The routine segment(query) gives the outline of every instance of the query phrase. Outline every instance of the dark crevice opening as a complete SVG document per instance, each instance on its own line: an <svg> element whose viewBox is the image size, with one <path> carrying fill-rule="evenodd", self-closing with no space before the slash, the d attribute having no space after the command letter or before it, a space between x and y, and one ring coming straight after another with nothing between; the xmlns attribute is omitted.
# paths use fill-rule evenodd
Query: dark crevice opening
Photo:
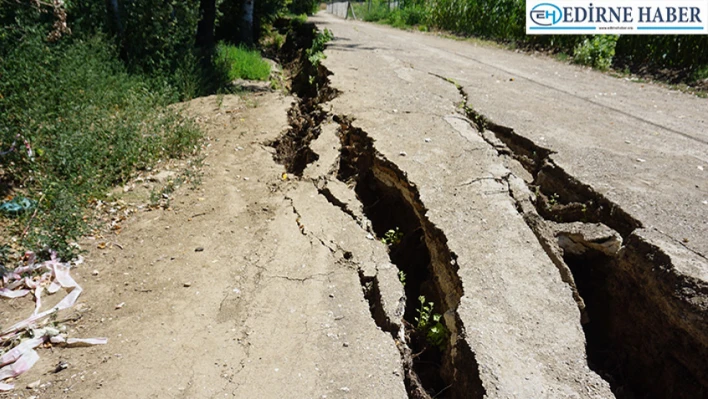
<svg viewBox="0 0 708 399"><path fill-rule="evenodd" d="M613 392L618 399L689 398L706 398L708 391L700 381L700 373L705 374L705 362L708 350L687 333L684 327L676 325L665 306L672 306L664 295L671 296L658 287L664 283L644 280L648 276L639 276L634 269L637 259L626 249L617 257L611 257L591 249L580 255L565 254L564 260L573 273L579 292L587 306L588 322L583 325L587 343L588 366L609 383ZM680 309L680 317L690 319L691 309ZM654 268L653 264L643 264L640 268Z"/></svg>
<svg viewBox="0 0 708 399"><path fill-rule="evenodd" d="M329 77L332 73L319 63L312 63L307 55L306 50L311 47L314 39L318 32L316 26L311 23L298 23L292 22L287 34L285 42L281 50L281 57L286 63L286 68L290 72L292 85L292 93L298 96L288 112L289 129L268 144L276 150L273 156L275 161L285 166L287 172L300 177L307 165L319 159L319 155L314 152L310 147L311 142L317 139L321 132L321 123L328 117L328 112L323 110L321 104L332 100L338 95L338 91L330 86Z"/></svg>
<svg viewBox="0 0 708 399"><path fill-rule="evenodd" d="M340 123L341 152L338 179L347 183L354 183L354 189L378 239L385 237L387 232L398 229L401 234L400 241L389 245L389 255L391 262L397 266L405 280L406 309L402 321L404 338L395 332L393 337L403 341L403 345L399 344L406 374L405 382L410 398L482 398L484 393L475 356L462 337L462 324L455 312L462 293L454 255L447 249L445 236L424 217L425 211L416 189L399 169L376 152L371 139L362 130L352 127L348 120L335 116L335 120ZM425 296L426 301L435 303L433 313L448 314L443 320L449 332L446 344L442 349L429 343L424 333L416 329L420 296ZM372 308L372 316L376 320L382 317Z"/></svg>
<svg viewBox="0 0 708 399"><path fill-rule="evenodd" d="M586 337L589 367L608 382L617 399L662 398L683 399L708 397L708 350L705 332L705 309L691 304L676 294L682 290L705 292L706 287L672 273L658 273L673 268L671 259L658 248L645 242L633 233L643 225L605 197L579 181L553 162L550 151L515 133L513 129L495 124L466 105L468 95L458 86L465 100L466 113L486 140L498 149L500 155L507 155L520 163L534 178L528 187L535 192L534 208L543 220L561 223L601 223L616 231L624 239L624 246L615 257L590 249L580 255L564 253L561 261L570 269L578 292L585 304L583 329ZM523 217L548 252L548 242L557 238L548 236L531 214ZM492 142L485 136L485 129L504 145Z"/></svg>

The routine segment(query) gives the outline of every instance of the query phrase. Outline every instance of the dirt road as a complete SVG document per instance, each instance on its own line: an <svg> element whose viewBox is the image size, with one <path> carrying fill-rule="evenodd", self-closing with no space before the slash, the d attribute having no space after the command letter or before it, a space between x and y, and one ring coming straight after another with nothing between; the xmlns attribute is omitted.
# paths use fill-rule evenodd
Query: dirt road
<svg viewBox="0 0 708 399"><path fill-rule="evenodd" d="M185 104L209 135L203 183L196 191L184 187L173 194L170 208L136 213L106 249L86 240L87 262L71 272L84 289L77 312L83 317L70 325L69 335L109 337L109 345L89 348L41 350L41 361L17 382L19 388L40 379L37 389L13 391L7 397L72 398L559 398L704 397L708 386L706 225L708 221L704 168L708 167L706 101L650 85L643 86L546 59L367 24L346 22L321 14L312 20L335 33L322 66L308 84L315 92L299 99L275 93L201 98ZM31 309L32 303L14 300L15 310ZM52 372L59 360L69 364L65 371ZM6 325L14 317L3 311Z"/></svg>

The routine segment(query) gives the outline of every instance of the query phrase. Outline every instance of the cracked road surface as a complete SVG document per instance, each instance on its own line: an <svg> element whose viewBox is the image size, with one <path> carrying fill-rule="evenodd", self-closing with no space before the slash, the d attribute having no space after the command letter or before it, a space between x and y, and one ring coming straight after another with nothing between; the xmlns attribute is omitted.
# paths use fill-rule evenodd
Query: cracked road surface
<svg viewBox="0 0 708 399"><path fill-rule="evenodd" d="M298 76L309 94L297 99L273 93L201 98L185 104L210 136L203 185L196 191L179 189L169 209L138 213L119 236L122 246L89 251L86 267L73 273L84 288L80 335L109 337L109 346L43 352L40 363L21 379L45 382L33 395L49 398L559 398L704 397L708 391L707 234L708 105L706 101L650 85L643 86L546 59L362 23L343 21L321 14L311 19L320 27L332 30L335 37L316 76ZM436 345L418 321L421 295L431 302L443 328ZM71 372L47 374L60 359L69 363ZM285 177L274 158L295 172Z"/></svg>
<svg viewBox="0 0 708 399"><path fill-rule="evenodd" d="M479 364L479 374L486 397L612 397L603 378L619 396L628 392L649 397L695 397L706 393L706 302L708 213L706 171L708 160L708 101L652 85L641 85L548 59L364 23L344 21L322 13L313 19L321 29L330 29L336 37L326 52L331 86L342 93L328 104L331 114L348 117L352 129L361 129L372 139L380 157L394 163L418 189L428 220L446 234L448 249L456 255L463 292L457 311L466 339ZM611 228L593 243L572 232L580 224L590 231ZM568 236L584 242L585 247L574 253ZM585 361L586 340L590 362Z"/></svg>

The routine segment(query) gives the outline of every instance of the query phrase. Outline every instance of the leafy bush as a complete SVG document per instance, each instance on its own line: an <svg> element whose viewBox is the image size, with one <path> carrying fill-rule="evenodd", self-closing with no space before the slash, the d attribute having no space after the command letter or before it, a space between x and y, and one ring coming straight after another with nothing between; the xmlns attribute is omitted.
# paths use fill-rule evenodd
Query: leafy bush
<svg viewBox="0 0 708 399"><path fill-rule="evenodd" d="M251 50L241 47L221 43L217 45L215 60L216 69L225 71L230 81L238 79L261 80L268 80L270 73L270 65L263 59L258 51Z"/></svg>
<svg viewBox="0 0 708 399"><path fill-rule="evenodd" d="M199 17L199 0L164 1L156 0L149 1L122 1L121 18L125 27L123 35L120 39L121 51L131 68L137 71L170 75L180 67L180 63L193 51L197 24Z"/></svg>
<svg viewBox="0 0 708 399"><path fill-rule="evenodd" d="M387 23L395 27L405 27L418 25L426 21L426 10L421 6L412 6L393 10L387 15L386 20Z"/></svg>
<svg viewBox="0 0 708 399"><path fill-rule="evenodd" d="M311 15L315 13L319 7L319 0L292 0L287 6L289 11L294 14L304 14Z"/></svg>
<svg viewBox="0 0 708 399"><path fill-rule="evenodd" d="M315 34L312 44L310 48L306 49L306 55L309 61L313 66L317 66L326 56L324 53L325 45L334 38L333 34L329 29L325 28L323 32L317 31Z"/></svg>
<svg viewBox="0 0 708 399"><path fill-rule="evenodd" d="M176 91L162 82L129 73L117 57L117 52L110 42L100 35L87 40L64 41L54 44L45 43L43 31L38 29L11 49L0 66L0 153L7 151L15 142L28 144L0 156L0 174L8 185L26 192L30 198L41 199L38 213L26 238L26 246L37 249L55 249L66 259L76 250L69 243L75 240L85 231L84 211L90 199L102 197L111 185L124 182L138 169L146 167L159 158L181 156L194 151L200 138L200 133L191 122L164 106L178 98ZM18 226L27 226L29 214L18 221Z"/></svg>
<svg viewBox="0 0 708 399"><path fill-rule="evenodd" d="M390 10L387 3L378 1L372 1L370 7L368 3L355 4L353 5L356 15L362 19L367 22L376 22L387 19L390 12Z"/></svg>
<svg viewBox="0 0 708 399"><path fill-rule="evenodd" d="M613 58L615 54L615 47L619 36L615 35L598 35L587 38L575 48L573 59L576 63L593 67L602 70L607 70L612 64Z"/></svg>

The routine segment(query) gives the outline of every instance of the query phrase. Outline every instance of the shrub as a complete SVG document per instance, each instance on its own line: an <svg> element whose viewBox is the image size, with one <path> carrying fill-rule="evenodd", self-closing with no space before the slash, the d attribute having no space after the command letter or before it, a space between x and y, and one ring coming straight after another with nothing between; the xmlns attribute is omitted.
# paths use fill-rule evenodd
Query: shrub
<svg viewBox="0 0 708 399"><path fill-rule="evenodd" d="M386 18L387 23L395 27L402 27L418 25L426 21L426 10L421 6L410 6L391 11Z"/></svg>
<svg viewBox="0 0 708 399"><path fill-rule="evenodd" d="M84 211L91 199L102 197L111 185L124 182L137 170L160 158L180 156L195 151L201 134L191 122L165 106L177 98L176 90L162 81L129 74L117 55L117 51L108 40L100 36L85 40L64 41L54 44L45 43L43 32L38 30L15 45L0 64L0 153L8 151L13 142L26 143L33 152L27 151L24 145L0 157L0 176L4 176L7 184L35 199L43 198L38 204L39 210L24 244L33 249L55 249L66 259L76 250L69 243L77 239L85 230ZM17 224L23 227L29 222L24 214Z"/></svg>
<svg viewBox="0 0 708 399"><path fill-rule="evenodd" d="M615 47L619 36L615 35L598 35L587 38L575 48L573 59L576 63L593 67L602 70L607 70L612 64L613 58L615 54Z"/></svg>
<svg viewBox="0 0 708 399"><path fill-rule="evenodd" d="M304 14L311 15L315 13L319 7L319 0L292 0L288 5L288 9L291 13L296 14Z"/></svg>
<svg viewBox="0 0 708 399"><path fill-rule="evenodd" d="M250 50L244 47L230 45L222 43L217 45L215 60L215 64L217 69L225 72L231 82L237 79L260 80L268 80L270 73L270 64L263 59L258 51Z"/></svg>

